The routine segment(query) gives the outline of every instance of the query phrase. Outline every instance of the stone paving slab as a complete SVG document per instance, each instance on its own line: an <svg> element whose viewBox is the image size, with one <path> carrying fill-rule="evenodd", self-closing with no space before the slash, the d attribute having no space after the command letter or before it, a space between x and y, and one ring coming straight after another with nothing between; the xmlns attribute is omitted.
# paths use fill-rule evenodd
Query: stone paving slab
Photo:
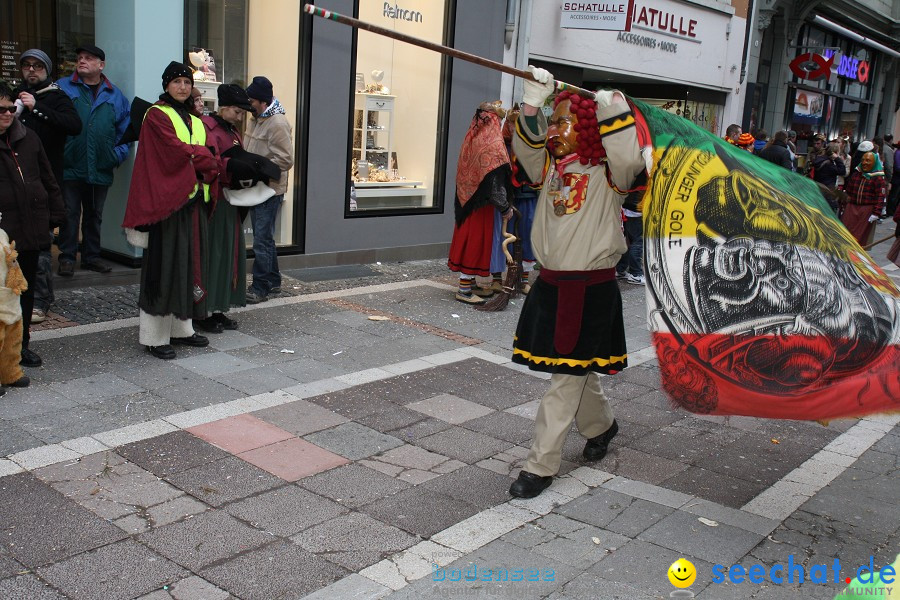
<svg viewBox="0 0 900 600"><path fill-rule="evenodd" d="M135 597L176 581L188 574L182 568L134 541L129 539L109 545L38 570L39 575L58 589L75 598L87 600L124 600Z"/></svg>
<svg viewBox="0 0 900 600"><path fill-rule="evenodd" d="M582 438L573 430L564 444L562 476L537 499L508 501L507 489L527 451L536 407L549 382L508 363L510 338L520 303L501 313L477 313L452 301L452 290L430 283L368 291L348 290L348 302L330 300L336 296L306 297L288 281L289 292L265 305L236 312L242 330L214 337L210 349L179 349L179 362L214 370L202 373L153 359L136 344L136 328L130 324L92 333L80 328L37 334L35 344L49 366L36 370L33 390L49 390L49 406L33 401L15 405L16 389L0 401L0 436L26 469L38 471L0 477L0 597L59 597L42 572L55 573L74 586L94 573L109 597L178 598L299 598L318 590L328 597L440 597L455 591L490 597L585 598L602 591L627 598L664 597L672 589L663 573L675 556L690 557L705 575L691 588L700 598L828 597L823 587L762 585L753 588L710 585L708 561L775 564L790 554L815 559L886 563L898 549L900 513L895 494L900 437L890 419L821 424L694 416L672 409L659 389L659 373L645 329L643 288L623 288L630 353L642 364L602 380L622 426L606 460L589 465L581 461ZM441 566L481 564L512 568L526 560L558 566L555 581L472 585L433 581L431 561ZM258 420L286 432L280 442L255 434L251 449L233 447L237 457L180 429L205 426L219 419ZM94 557L121 549L126 571L156 554L177 571L165 584L153 569L129 582L114 583ZM340 460L314 475L294 470L309 463L302 452L291 454L290 445L307 444ZM753 512L774 496L790 498L775 520ZM382 310L410 321L370 322L370 310ZM87 343L102 349L91 364L78 358ZM220 371L220 363L256 365L241 371ZM99 396L86 398L86 381L98 381ZM65 396L62 388L74 380L75 397ZM75 564L87 565L83 574L70 572Z"/></svg>

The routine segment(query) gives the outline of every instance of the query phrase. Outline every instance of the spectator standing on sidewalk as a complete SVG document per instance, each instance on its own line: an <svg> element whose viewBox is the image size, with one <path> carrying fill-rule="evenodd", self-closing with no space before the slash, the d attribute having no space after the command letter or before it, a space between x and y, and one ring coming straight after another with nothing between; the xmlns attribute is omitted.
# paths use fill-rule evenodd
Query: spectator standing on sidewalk
<svg viewBox="0 0 900 600"><path fill-rule="evenodd" d="M246 91L256 116L250 120L246 136L246 150L271 160L282 172L279 181L272 180L269 185L276 193L263 203L253 207L250 212L254 238L253 242L254 260L252 271L252 283L246 294L246 303L255 304L267 300L270 293L281 293L281 275L279 270L274 236L276 220L287 189L288 171L292 168L294 160L291 127L286 117L285 109L274 95L272 83L265 76L255 76Z"/></svg>
<svg viewBox="0 0 900 600"><path fill-rule="evenodd" d="M167 360L177 357L171 343L199 347L208 346L208 339L195 333L191 320L206 318L207 208L210 202L210 185L219 175L219 162L207 146L206 130L201 119L191 114L192 71L189 66L172 61L162 74L163 95L147 112L141 128L139 142L123 225L129 240L136 246L144 248L139 299L139 340L154 357Z"/></svg>
<svg viewBox="0 0 900 600"><path fill-rule="evenodd" d="M898 207L900 198L900 149L895 148L893 156L893 175L891 180L888 213L890 215L895 213Z"/></svg>
<svg viewBox="0 0 900 600"><path fill-rule="evenodd" d="M249 98L243 88L234 84L221 84L217 90L219 112L201 118L207 131L207 146L214 148L221 162L219 178L213 185L213 194L217 200L209 224L209 246L210 250L208 286L209 295L207 306L210 317L195 322L195 326L206 332L217 333L224 329L235 330L239 324L225 315L232 306L244 306L246 302L246 253L242 224L246 211L231 205L224 197L224 190L230 187L233 179L252 179L254 174L240 171L247 164L230 158L229 151L235 148L242 148L242 139L238 129L242 123L245 114L252 111Z"/></svg>
<svg viewBox="0 0 900 600"><path fill-rule="evenodd" d="M78 247L79 222L82 242L81 268L107 274L112 268L99 261L102 215L107 192L113 181L113 170L126 159L130 144L118 144L130 122L129 104L124 95L102 72L105 66L105 52L96 46L85 45L76 48L77 57L76 70L71 77L61 79L56 83L72 99L83 126L79 135L68 138L65 148L65 167L62 186L67 210L66 224L60 231L59 276L71 277L74 273L74 265Z"/></svg>
<svg viewBox="0 0 900 600"><path fill-rule="evenodd" d="M794 170L790 151L787 144L788 137L786 131L777 131L765 146L757 152L758 156L763 159L785 168L790 171Z"/></svg>
<svg viewBox="0 0 900 600"><path fill-rule="evenodd" d="M51 80L52 64L48 55L40 49L29 49L21 54L19 61L23 81L15 91L17 98L25 105L20 117L21 122L34 131L40 138L58 184L63 181L63 159L66 137L81 133L82 123L70 98ZM54 301L50 244L40 252L37 271L34 283L34 305L31 322L40 323L46 318L46 312Z"/></svg>
<svg viewBox="0 0 900 600"><path fill-rule="evenodd" d="M624 231L628 249L616 265L617 277L632 285L645 285L645 278L642 261L643 255L643 233L642 213L639 209L639 204L643 196L643 192L630 192L623 203Z"/></svg>
<svg viewBox="0 0 900 600"><path fill-rule="evenodd" d="M19 253L18 260L29 289L21 294L20 300L23 320L21 364L27 367L39 367L42 363L40 357L29 349L29 329L34 299L32 285L37 269L38 257L41 249L49 247L50 239L48 233L52 227L62 224L65 218L63 200L51 166L38 135L21 123L16 117L16 93L5 83L0 80L0 213L2 217L2 226Z"/></svg>

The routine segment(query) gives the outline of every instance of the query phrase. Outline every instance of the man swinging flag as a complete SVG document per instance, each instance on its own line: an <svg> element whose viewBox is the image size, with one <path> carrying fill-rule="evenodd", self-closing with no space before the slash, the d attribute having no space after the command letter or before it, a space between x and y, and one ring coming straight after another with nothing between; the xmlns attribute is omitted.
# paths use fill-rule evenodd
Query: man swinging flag
<svg viewBox="0 0 900 600"><path fill-rule="evenodd" d="M635 101L648 129L654 151L654 167L644 202L648 321L656 345L664 387L675 403L695 413L736 414L774 418L820 420L900 410L900 291L834 216L814 182L743 152L679 117Z"/></svg>
<svg viewBox="0 0 900 600"><path fill-rule="evenodd" d="M612 190L609 166L634 158L634 151L611 139L628 137L633 124L638 145L654 155L643 206L648 321L657 350L663 386L675 403L692 412L810 420L822 420L900 410L900 292L834 216L815 183L730 145L682 118L633 100L624 109L624 98L607 91L598 94L555 80L544 70L525 71L308 5L306 12L517 76L542 88L531 106L536 111L553 91L567 91L594 102L601 99L600 110L562 111L559 122L572 124L572 148L598 146L596 155L580 155L581 166L601 167ZM561 354L547 343L545 356L519 350L513 359L538 369L562 373L579 369L612 373L628 365L625 353L579 360ZM584 221L584 206L609 208L605 197L578 204L579 186L562 186L542 194L540 201L559 200L558 218ZM590 460L601 459L617 429L610 413L590 423L587 430L610 428L588 440L584 456ZM600 320L596 303L578 301L577 315L563 310L562 325ZM551 473L536 474L513 494L531 498L548 485ZM568 287L585 284L598 273L562 276ZM564 327L565 348L582 343L572 327ZM601 252L602 265L587 265L600 271L614 252ZM607 123L600 111L621 112ZM542 139L525 139L535 149L543 148ZM594 381L588 396L603 395ZM606 145L620 146L607 157Z"/></svg>

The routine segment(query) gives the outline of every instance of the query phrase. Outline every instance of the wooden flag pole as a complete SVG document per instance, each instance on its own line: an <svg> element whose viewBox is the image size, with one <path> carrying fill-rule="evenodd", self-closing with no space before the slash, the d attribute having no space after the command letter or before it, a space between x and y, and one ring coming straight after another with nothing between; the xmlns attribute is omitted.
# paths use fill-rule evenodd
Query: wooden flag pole
<svg viewBox="0 0 900 600"><path fill-rule="evenodd" d="M886 241L891 240L895 238L895 234L894 236L893 234L886 237L863 247L864 250L868 250L877 245Z"/></svg>
<svg viewBox="0 0 900 600"><path fill-rule="evenodd" d="M529 71L519 69L469 53L446 46L421 39L378 26L306 3L303 10L309 14L338 22L359 29L398 40L446 55L529 80L536 81ZM557 91L569 91L591 99L594 99L594 92L574 85L559 81L553 81Z"/></svg>

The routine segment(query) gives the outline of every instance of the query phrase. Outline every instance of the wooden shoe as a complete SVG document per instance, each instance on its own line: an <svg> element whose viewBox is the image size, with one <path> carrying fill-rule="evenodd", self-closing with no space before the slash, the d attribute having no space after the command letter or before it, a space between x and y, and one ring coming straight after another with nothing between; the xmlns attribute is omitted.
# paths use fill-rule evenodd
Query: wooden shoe
<svg viewBox="0 0 900 600"><path fill-rule="evenodd" d="M477 296L484 298L489 297L494 295L495 291L492 287L483 287L477 286L472 288L472 293Z"/></svg>
<svg viewBox="0 0 900 600"><path fill-rule="evenodd" d="M467 304L473 305L477 305L484 304L486 300L473 294L465 294L458 292L454 295L456 300Z"/></svg>

